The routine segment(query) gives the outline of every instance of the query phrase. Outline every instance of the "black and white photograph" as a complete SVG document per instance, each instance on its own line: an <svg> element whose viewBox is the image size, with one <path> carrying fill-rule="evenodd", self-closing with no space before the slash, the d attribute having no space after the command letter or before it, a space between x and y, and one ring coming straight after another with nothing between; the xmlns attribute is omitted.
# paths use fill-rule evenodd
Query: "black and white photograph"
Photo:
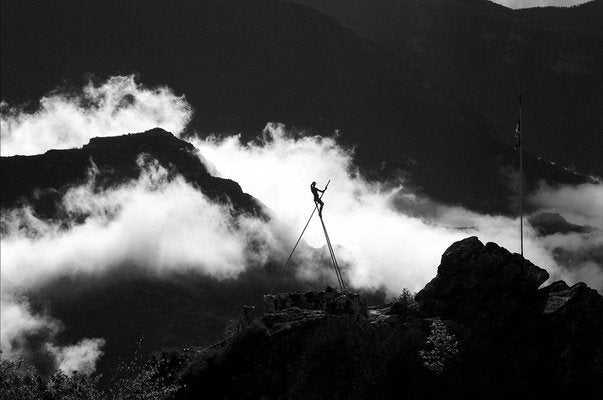
<svg viewBox="0 0 603 400"><path fill-rule="evenodd" d="M0 400L139 400L242 399L253 400L602 399L603 391L603 0L0 0Z"/></svg>

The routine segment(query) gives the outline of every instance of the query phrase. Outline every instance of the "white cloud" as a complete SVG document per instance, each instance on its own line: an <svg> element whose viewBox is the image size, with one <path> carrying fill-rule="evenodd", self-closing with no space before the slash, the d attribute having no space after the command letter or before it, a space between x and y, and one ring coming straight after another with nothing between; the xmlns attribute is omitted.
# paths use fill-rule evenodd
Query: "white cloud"
<svg viewBox="0 0 603 400"><path fill-rule="evenodd" d="M551 186L547 184L542 183L538 191L530 196L530 201L536 204L545 211L553 212L557 212L563 215L572 222L583 225L591 225L603 230L603 184L599 183L589 183L578 185Z"/></svg>
<svg viewBox="0 0 603 400"><path fill-rule="evenodd" d="M418 217L406 215L394 205L396 199L404 197L406 202L430 202L407 192L401 184L372 182L363 177L354 166L353 153L340 147L334 139L317 136L296 138L287 134L282 125L268 124L264 134L264 141L243 145L237 136L219 139L198 140L194 143L222 176L228 177L240 183L243 190L258 198L274 211L280 223L290 228L286 239L292 246L314 207L308 184L317 180L319 188L332 179L325 197L324 219L332 242L343 246L350 252L341 254L340 258L350 266L349 279L354 287L373 288L383 285L392 293L398 293L405 287L418 290L434 277L442 253L452 242L475 234L483 241L493 241L512 251L519 251L519 220L507 217L483 215L457 207L431 204L429 213ZM525 256L537 265L549 270L555 279L564 278L571 282L577 277L559 266L553 256L551 243L542 241L526 223L525 230ZM318 248L326 243L319 223L315 219L303 238L311 245Z"/></svg>
<svg viewBox="0 0 603 400"><path fill-rule="evenodd" d="M89 374L94 372L99 357L103 354L101 350L105 343L103 339L98 338L90 339L86 338L74 345L61 346L56 344L56 336L64 328L60 322L47 315L34 312L25 298L12 295L3 289L0 314L0 343L3 359L15 360L24 357L34 364L39 363L41 358L49 359L52 366L45 366L53 370L57 368L67 373L77 371L84 374Z"/></svg>
<svg viewBox="0 0 603 400"><path fill-rule="evenodd" d="M76 345L61 347L54 344L54 338L61 328L58 321L31 311L25 300L17 300L26 292L33 291L61 276L92 276L102 278L108 273L117 269L128 270L135 268L140 273L161 277L176 271L195 271L221 279L234 278L250 265L263 264L276 242L271 236L270 225L260 220L243 216L232 217L230 206L214 203L178 176L172 179L162 167L141 157L138 164L143 171L139 179L119 187L97 192L90 183L71 188L63 197L63 207L71 216L66 229L58 223L38 219L28 208L4 210L2 214L3 236L0 242L2 303L2 356L13 358L31 353L31 346L22 339L43 331L45 346L41 351L39 342L36 350L51 354L57 367L64 371L92 372L104 341L100 339L85 339ZM75 223L76 218L86 216L85 223ZM93 171L89 182L95 178Z"/></svg>
<svg viewBox="0 0 603 400"><path fill-rule="evenodd" d="M152 160L139 159L141 178L118 187L96 192L91 183L70 188L61 202L70 219L59 224L39 219L28 207L2 211L1 267L3 356L19 356L28 345L18 340L30 333L46 331L46 351L51 353L59 369L92 372L103 343L102 339L84 339L77 344L61 348L53 342L61 324L48 316L33 312L22 295L61 276L102 276L117 269L138 268L138 272L163 277L175 271L195 271L220 279L234 279L250 265L261 265L270 258L284 260L314 207L308 185L314 180L321 186L332 180L325 197L324 218L332 240L342 265L352 286L370 289L384 286L390 294L397 294L404 288L419 290L435 276L442 252L453 242L475 234L483 241L493 241L515 252L519 247L517 219L480 214L419 198L398 182L376 182L363 177L355 167L353 152L340 146L335 139L317 136L293 137L280 125L268 124L263 140L244 145L235 137L194 141L210 170L240 183L243 189L260 200L274 212L271 222L235 215L228 205L215 204L180 177L172 177ZM94 136L103 136L144 130L159 125L178 134L191 116L190 105L166 88L148 89L134 82L132 77L117 77L98 87L90 85L75 97L57 93L46 97L39 112L29 114L2 106L2 151L10 153L42 152L50 148L80 146ZM590 234L553 235L541 239L526 225L525 253L527 258L570 284L580 279L603 291L602 267L588 258L571 269L560 266L552 253L557 247L573 251L600 246L603 228L600 210L602 185L586 185L578 187L541 188L530 200L545 210L562 213L573 223L595 225L602 229ZM324 271L336 282L327 265L317 265L315 255L299 252L299 278L313 280ZM308 244L328 254L320 224L315 219L304 237ZM135 100L116 107L125 94L131 94ZM407 213L400 204L421 205ZM84 215L85 222L75 222Z"/></svg>
<svg viewBox="0 0 603 400"><path fill-rule="evenodd" d="M85 374L92 374L95 370L97 361L103 353L101 349L105 344L104 339L83 339L75 345L60 347L49 345L49 349L55 356L57 360L59 370L67 374L70 374L76 371Z"/></svg>
<svg viewBox="0 0 603 400"><path fill-rule="evenodd" d="M191 107L182 96L177 96L167 87L148 88L136 82L133 76L116 76L97 86L91 82L75 93L57 90L40 99L39 107L34 113L26 112L21 108L3 103L1 109L1 156L39 154L51 149L62 149L84 146L92 137L118 135L132 132L140 132L156 127L160 127L178 135L186 126L192 115Z"/></svg>
<svg viewBox="0 0 603 400"><path fill-rule="evenodd" d="M545 246L552 251L560 251L568 254L567 261L562 259L565 269L565 278L571 282L582 281L603 292L603 267L601 263L603 259L603 186L601 182L576 185L551 186L543 183L537 191L530 196L529 201L539 207L540 211L560 214L571 223L594 228L593 230L586 232L557 233L540 239Z"/></svg>
<svg viewBox="0 0 603 400"><path fill-rule="evenodd" d="M46 331L48 335L53 336L60 330L60 323L48 316L42 315L36 315L32 312L26 299L20 299L17 297L8 296L3 290L1 305L0 321L1 343L1 347L3 358L14 359L19 356L19 351L23 346L22 341L26 340L25 335L32 332Z"/></svg>
<svg viewBox="0 0 603 400"><path fill-rule="evenodd" d="M60 224L38 220L27 208L3 212L2 221L7 231L0 245L2 254L2 289L33 289L57 276L85 274L101 276L109 270L127 264L132 264L153 275L160 275L167 271L181 270L195 270L222 279L235 277L251 263L264 261L267 254L248 251L247 246L253 243L272 240L269 231L262 221L243 216L231 217L231 207L214 203L178 176L169 180L167 171L155 162L146 162L140 157L139 164L143 171L139 179L116 188L98 192L89 184L71 188L63 198L63 206L73 217L87 215L86 221L81 224L73 224L67 229L60 228Z"/></svg>

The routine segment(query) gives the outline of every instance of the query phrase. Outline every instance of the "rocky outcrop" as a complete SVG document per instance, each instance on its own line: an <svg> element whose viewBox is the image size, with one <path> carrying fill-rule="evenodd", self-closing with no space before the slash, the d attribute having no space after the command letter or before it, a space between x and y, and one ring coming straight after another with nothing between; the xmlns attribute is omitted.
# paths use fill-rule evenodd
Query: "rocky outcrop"
<svg viewBox="0 0 603 400"><path fill-rule="evenodd" d="M603 297L596 291L587 287L585 283L578 283L570 287L564 281L558 281L545 288L541 289L543 322L544 332L542 345L545 349L544 356L550 366L556 370L558 379L567 384L581 382L581 387L588 391L601 390L603 379Z"/></svg>
<svg viewBox="0 0 603 400"><path fill-rule="evenodd" d="M484 244L474 236L452 244L443 254L437 275L424 289L417 293L416 301L420 303L420 309L427 315L451 319L465 324L478 325L490 330L493 324L503 324L523 307L535 301L538 287L548 279L549 275L545 270L534 265L517 254L513 254L493 243Z"/></svg>
<svg viewBox="0 0 603 400"><path fill-rule="evenodd" d="M325 291L318 292L314 291L310 291L305 293L281 293L273 295L265 295L263 300L266 313L273 313L282 311L291 308L297 308L307 310L312 310L323 311L329 314L336 315L346 314L364 318L368 315L365 301L356 293L343 292L331 287L327 287Z"/></svg>
<svg viewBox="0 0 603 400"><path fill-rule="evenodd" d="M328 288L323 292L281 294L264 297L267 314L248 325L241 334L183 361L187 368L172 372L184 385L177 398L324 398L347 399L504 398L589 398L603 389L603 297L582 283L570 286L561 281L539 289L548 276L546 271L492 243L482 244L475 236L455 243L444 253L437 275L414 299L406 293L393 303L365 308L360 297Z"/></svg>

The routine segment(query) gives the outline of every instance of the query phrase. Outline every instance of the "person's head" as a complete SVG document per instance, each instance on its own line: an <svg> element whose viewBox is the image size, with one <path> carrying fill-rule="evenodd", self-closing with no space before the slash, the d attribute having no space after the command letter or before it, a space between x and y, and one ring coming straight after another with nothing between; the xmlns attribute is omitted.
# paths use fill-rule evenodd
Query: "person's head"
<svg viewBox="0 0 603 400"><path fill-rule="evenodd" d="M317 183L313 181L311 184L311 187L314 187L316 184Z"/></svg>

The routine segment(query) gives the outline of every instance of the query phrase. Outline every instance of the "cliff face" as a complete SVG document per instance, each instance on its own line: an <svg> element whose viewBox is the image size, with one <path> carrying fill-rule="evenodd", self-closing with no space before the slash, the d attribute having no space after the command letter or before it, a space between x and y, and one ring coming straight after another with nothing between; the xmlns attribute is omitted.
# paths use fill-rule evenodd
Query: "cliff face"
<svg viewBox="0 0 603 400"><path fill-rule="evenodd" d="M329 303L351 304L355 298L330 289L323 293L283 294L265 299L269 313L248 325L240 333L209 348L166 355L180 384L179 398L378 398L471 398L478 395L484 398L586 396L602 389L603 363L603 298L595 291L580 283L569 288L563 281L538 289L549 276L544 270L492 243L484 245L475 236L453 244L444 254L436 277L414 297L402 296L393 303L369 308L366 315L360 307L327 307Z"/></svg>

